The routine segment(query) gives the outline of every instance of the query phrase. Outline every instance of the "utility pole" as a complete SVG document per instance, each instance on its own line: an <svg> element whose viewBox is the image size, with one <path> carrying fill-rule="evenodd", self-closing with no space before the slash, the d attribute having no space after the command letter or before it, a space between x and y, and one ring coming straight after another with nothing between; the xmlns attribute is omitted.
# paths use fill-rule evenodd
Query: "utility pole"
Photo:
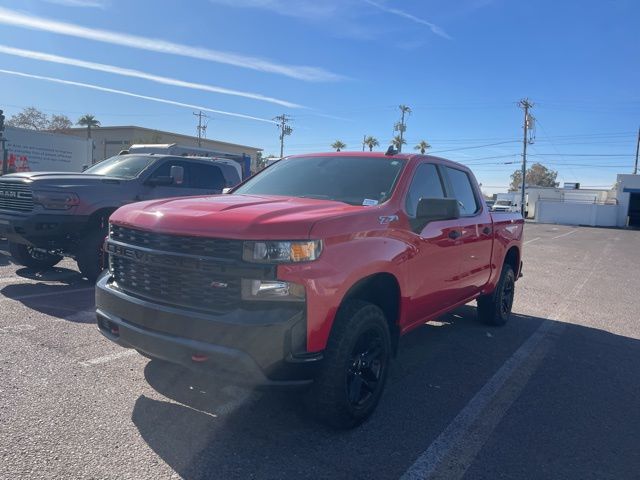
<svg viewBox="0 0 640 480"><path fill-rule="evenodd" d="M640 129L639 127L638 132L637 142L636 149L635 162L634 171L634 175L638 173L638 164L640 148Z"/></svg>
<svg viewBox="0 0 640 480"><path fill-rule="evenodd" d="M284 154L284 137L292 134L293 130L288 124L290 118L285 114L277 116L272 120L278 122L277 127L280 132L279 138L280 142L280 158L283 158Z"/></svg>
<svg viewBox="0 0 640 480"><path fill-rule="evenodd" d="M208 116L201 111L197 112L199 113L193 112L193 115L198 117L197 133L198 141L198 147L201 147L202 142L202 138L206 138L206 134L207 124L203 125L202 120L204 118L209 118Z"/></svg>
<svg viewBox="0 0 640 480"><path fill-rule="evenodd" d="M7 146L7 140L4 135L5 126L4 121L5 123L5 118L3 110L0 110L0 142L2 146L1 175L5 175L8 170L8 154L6 144Z"/></svg>
<svg viewBox="0 0 640 480"><path fill-rule="evenodd" d="M363 137L362 148L363 153L365 150L365 144L367 136L366 133Z"/></svg>
<svg viewBox="0 0 640 480"><path fill-rule="evenodd" d="M406 131L405 114L409 114L413 112L410 107L405 105L398 105L401 112L401 118L400 122L396 123L394 127L394 130L399 132L399 137L400 143L398 147L398 152L401 152L402 148L404 132Z"/></svg>
<svg viewBox="0 0 640 480"><path fill-rule="evenodd" d="M521 202L521 213L524 218L525 214L525 191L526 169L526 161L527 147L528 143L533 143L533 141L528 138L528 132L534 119L529 113L529 109L533 107L533 103L527 98L521 100L518 104L524 111L523 138L522 168L522 179Z"/></svg>

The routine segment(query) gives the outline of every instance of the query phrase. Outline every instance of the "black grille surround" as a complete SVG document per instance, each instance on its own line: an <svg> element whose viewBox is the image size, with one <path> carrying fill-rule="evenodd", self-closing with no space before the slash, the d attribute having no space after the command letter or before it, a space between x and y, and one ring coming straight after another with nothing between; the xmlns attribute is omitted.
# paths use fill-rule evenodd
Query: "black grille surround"
<svg viewBox="0 0 640 480"><path fill-rule="evenodd" d="M243 240L214 239L163 234L124 227L111 224L108 243L109 264L115 287L120 290L133 296L153 301L161 304L209 313L222 314L239 307L241 303L241 278L276 278L275 266L249 264L242 261Z"/></svg>
<svg viewBox="0 0 640 480"><path fill-rule="evenodd" d="M194 255L218 259L242 261L243 242L236 240L184 236L164 234L129 228L111 224L108 238L128 245L144 247L153 250L182 254Z"/></svg>
<svg viewBox="0 0 640 480"><path fill-rule="evenodd" d="M31 185L23 182L0 180L0 209L24 212L29 212L33 210L33 193Z"/></svg>

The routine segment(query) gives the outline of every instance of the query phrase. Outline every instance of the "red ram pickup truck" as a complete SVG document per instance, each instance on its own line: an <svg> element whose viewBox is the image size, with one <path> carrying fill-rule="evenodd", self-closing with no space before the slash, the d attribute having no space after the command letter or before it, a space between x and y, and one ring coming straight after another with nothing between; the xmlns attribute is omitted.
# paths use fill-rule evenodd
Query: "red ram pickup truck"
<svg viewBox="0 0 640 480"><path fill-rule="evenodd" d="M296 156L279 161L224 195L146 201L121 207L110 218L110 231L105 246L109 254L109 269L98 280L96 294L97 318L100 331L112 341L146 355L210 372L235 382L266 386L307 386L306 398L313 412L330 425L345 429L359 424L373 412L381 396L400 336L471 300L477 300L479 318L490 325L502 325L510 318L515 282L521 270L523 219L516 213L490 214L474 177L467 167L435 156L343 152Z"/></svg>

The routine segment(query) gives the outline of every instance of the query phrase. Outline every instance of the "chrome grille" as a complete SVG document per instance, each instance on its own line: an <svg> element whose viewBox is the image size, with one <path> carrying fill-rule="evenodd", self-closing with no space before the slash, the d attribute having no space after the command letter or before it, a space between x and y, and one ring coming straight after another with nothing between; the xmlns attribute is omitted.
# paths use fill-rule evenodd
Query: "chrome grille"
<svg viewBox="0 0 640 480"><path fill-rule="evenodd" d="M33 209L33 194L31 186L29 184L4 180L0 180L0 209L9 210L29 212Z"/></svg>

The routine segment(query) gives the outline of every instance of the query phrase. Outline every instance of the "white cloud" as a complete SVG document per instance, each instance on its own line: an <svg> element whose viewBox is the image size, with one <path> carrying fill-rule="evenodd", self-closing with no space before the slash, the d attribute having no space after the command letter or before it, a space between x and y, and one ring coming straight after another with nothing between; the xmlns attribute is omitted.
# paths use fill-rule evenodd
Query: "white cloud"
<svg viewBox="0 0 640 480"><path fill-rule="evenodd" d="M95 8L106 9L110 4L109 0L42 0L46 2L63 6L73 7L90 8Z"/></svg>
<svg viewBox="0 0 640 480"><path fill-rule="evenodd" d="M20 27L49 32L116 45L161 53L182 56L240 67L270 73L274 73L304 81L336 81L345 77L319 67L290 65L275 63L270 60L217 50L180 44L160 39L150 38L113 31L84 27L79 25L51 20L26 14L12 10L0 7L0 23Z"/></svg>
<svg viewBox="0 0 640 480"><path fill-rule="evenodd" d="M165 99L130 92L96 85L50 77L14 71L10 70L0 69L0 73L27 78L39 80L66 85L84 88L136 98L187 108L194 110L200 110L213 113L245 119L252 120L274 124L277 123L272 120L239 113L232 112L213 109L207 107Z"/></svg>
<svg viewBox="0 0 640 480"><path fill-rule="evenodd" d="M447 39L451 39L451 37L440 27L428 21L404 11L396 8L393 8L372 0L362 0L363 2L372 6L384 12L392 14L409 20L419 24L427 26L433 33Z"/></svg>
<svg viewBox="0 0 640 480"><path fill-rule="evenodd" d="M215 4L220 4L226 6L244 8L256 8L275 12L281 15L317 20L330 17L337 13L346 1L342 0L338 3L325 0L320 1L316 0L209 0Z"/></svg>
<svg viewBox="0 0 640 480"><path fill-rule="evenodd" d="M77 59L28 50L21 49L0 45L0 53L41 61L61 64L130 77L138 78L168 85L228 95L236 96L263 101L280 105L290 108L301 108L301 105L283 100L250 92L246 92L215 86L185 81L156 75L136 70L98 63L85 61Z"/></svg>

